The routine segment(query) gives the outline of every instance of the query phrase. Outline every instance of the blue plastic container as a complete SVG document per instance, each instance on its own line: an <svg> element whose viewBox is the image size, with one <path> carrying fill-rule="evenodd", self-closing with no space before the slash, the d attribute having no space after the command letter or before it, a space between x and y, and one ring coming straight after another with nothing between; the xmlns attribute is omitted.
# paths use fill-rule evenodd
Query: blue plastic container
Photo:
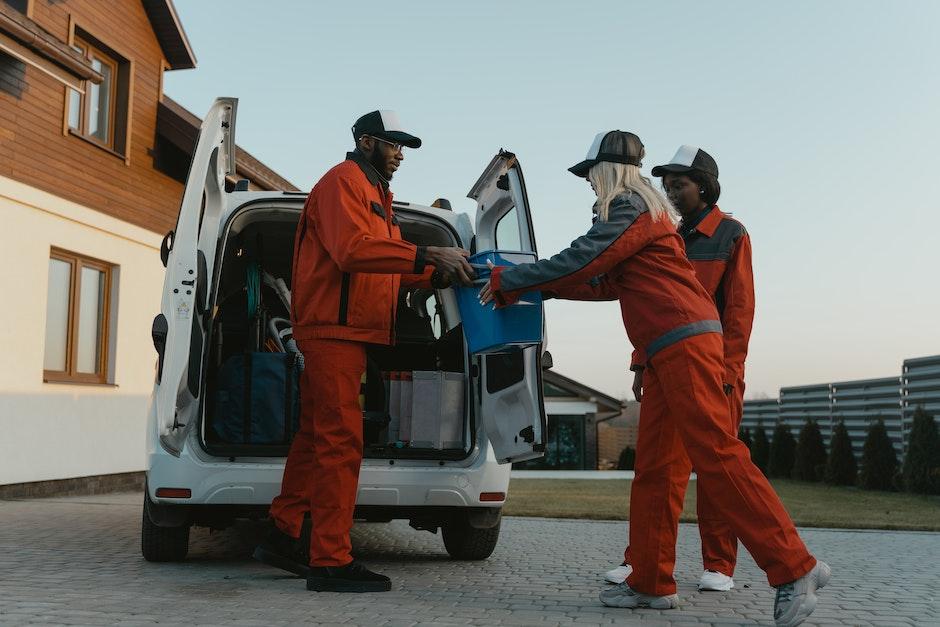
<svg viewBox="0 0 940 627"><path fill-rule="evenodd" d="M455 288L459 308L463 323L465 335L470 352L474 354L504 353L539 344L542 340L543 320L543 307L541 293L537 291L525 293L516 304L494 310L493 302L481 307L478 295L490 273L486 261L491 261L498 266L510 266L537 260L535 253L490 250L474 254L469 260L476 270L478 279L472 287L459 286Z"/></svg>

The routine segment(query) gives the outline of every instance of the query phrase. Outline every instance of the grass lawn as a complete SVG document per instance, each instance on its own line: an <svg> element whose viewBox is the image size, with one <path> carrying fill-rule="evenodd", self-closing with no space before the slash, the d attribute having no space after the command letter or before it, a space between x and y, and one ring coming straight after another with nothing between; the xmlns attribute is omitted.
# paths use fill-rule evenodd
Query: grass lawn
<svg viewBox="0 0 940 627"><path fill-rule="evenodd" d="M940 498L896 493L871 491L784 480L772 480L773 485L797 525L811 527L940 531ZM505 515L606 520L628 520L631 480L512 479L504 511ZM695 509L696 495L694 482L690 482L681 521L696 522Z"/></svg>

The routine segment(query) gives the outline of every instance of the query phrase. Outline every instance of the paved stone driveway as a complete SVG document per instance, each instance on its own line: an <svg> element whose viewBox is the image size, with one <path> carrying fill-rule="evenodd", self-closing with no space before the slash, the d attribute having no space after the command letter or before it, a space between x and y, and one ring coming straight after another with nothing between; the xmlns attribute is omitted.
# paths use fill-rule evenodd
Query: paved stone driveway
<svg viewBox="0 0 940 627"><path fill-rule="evenodd" d="M194 531L189 560L180 564L149 564L141 558L139 548L140 494L117 494L102 496L0 502L0 624L36 623L149 625L155 623L261 625L288 623L404 626L408 625L695 624L770 624L772 591L745 551L736 578L739 588L727 593L696 593L693 585L699 573L699 541L694 524L681 528L678 571L682 609L664 612L606 609L596 599L603 585L597 575L611 565L622 548L625 524L516 518L504 519L500 544L489 561L472 563L450 562L438 536L412 530L403 522L356 525L353 539L357 555L393 578L393 592L363 596L306 592L303 582L249 560L252 538L261 530L252 525L211 535L205 530ZM821 605L808 624L845 625L940 625L940 534L804 530L804 537L814 552L830 561L835 581L821 595Z"/></svg>

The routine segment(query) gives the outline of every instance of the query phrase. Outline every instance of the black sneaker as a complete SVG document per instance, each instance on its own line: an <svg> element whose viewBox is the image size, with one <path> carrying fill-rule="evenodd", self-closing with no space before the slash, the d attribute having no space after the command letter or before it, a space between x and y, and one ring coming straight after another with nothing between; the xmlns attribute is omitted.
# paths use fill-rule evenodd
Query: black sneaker
<svg viewBox="0 0 940 627"><path fill-rule="evenodd" d="M253 558L263 563L292 573L300 577L306 577L310 574L309 559L309 545L303 542L302 538L294 538L274 527L267 536L256 548L253 554Z"/></svg>
<svg viewBox="0 0 940 627"><path fill-rule="evenodd" d="M371 571L359 562L354 561L344 566L336 567L321 567L311 566L307 578L307 589L313 591L352 592L378 592L391 590L391 582L388 577Z"/></svg>

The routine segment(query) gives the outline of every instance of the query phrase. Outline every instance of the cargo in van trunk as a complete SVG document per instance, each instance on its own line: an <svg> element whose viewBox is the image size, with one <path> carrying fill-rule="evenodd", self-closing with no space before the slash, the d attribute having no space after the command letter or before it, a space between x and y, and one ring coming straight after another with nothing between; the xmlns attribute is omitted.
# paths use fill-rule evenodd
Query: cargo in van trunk
<svg viewBox="0 0 940 627"><path fill-rule="evenodd" d="M205 449L212 455L235 457L285 457L298 423L299 391L290 369L271 367L259 368L259 364L291 364L300 380L304 359L316 359L315 354L288 358L289 326L289 298L278 285L290 288L295 226L300 212L286 208L250 206L233 215L222 237L210 327L210 345L207 351L202 437ZM396 343L391 346L369 345L360 398L363 411L364 457L381 458L462 459L472 448L466 354L462 330L453 293L425 288L400 290L396 320ZM398 213L404 238L419 245L454 246L452 233L429 218Z"/></svg>

